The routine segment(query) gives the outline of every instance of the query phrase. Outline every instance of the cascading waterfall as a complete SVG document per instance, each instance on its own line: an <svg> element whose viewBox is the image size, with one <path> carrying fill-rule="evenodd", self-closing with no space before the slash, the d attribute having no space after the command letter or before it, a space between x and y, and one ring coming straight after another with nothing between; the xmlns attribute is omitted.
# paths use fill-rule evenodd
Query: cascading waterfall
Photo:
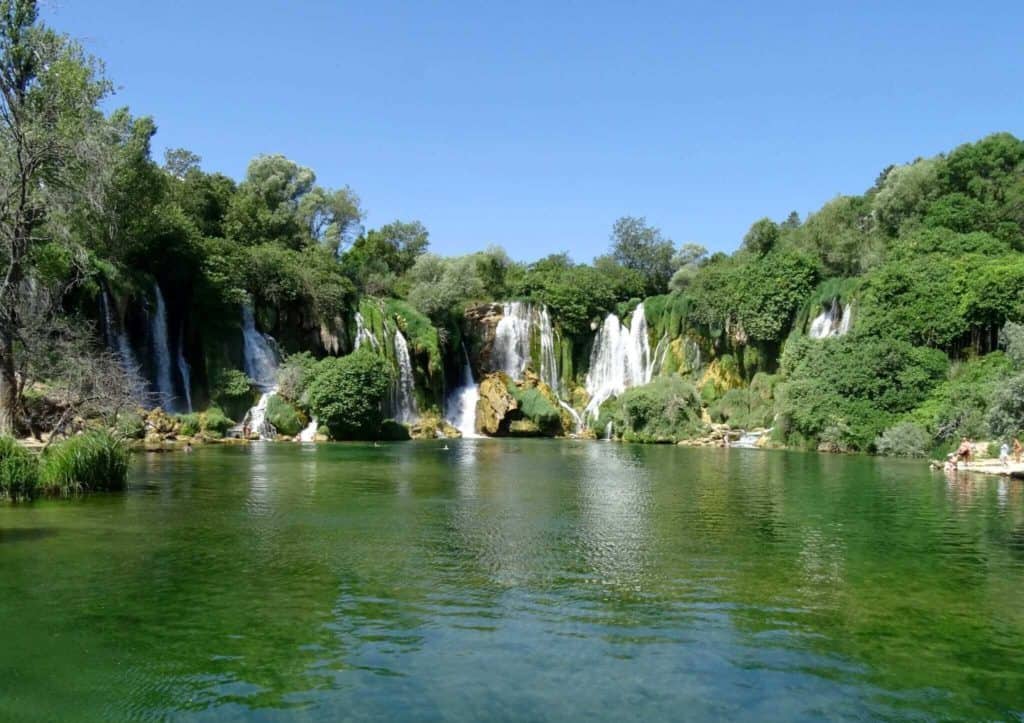
<svg viewBox="0 0 1024 723"><path fill-rule="evenodd" d="M364 343L368 343L373 349L379 349L379 345L377 340L369 330L365 327L365 320L360 312L355 312L355 319L357 330L354 344L354 348L359 349Z"/></svg>
<svg viewBox="0 0 1024 723"><path fill-rule="evenodd" d="M184 322L182 322L179 331L177 350L177 366L182 382L187 410L190 414L193 410L191 396L191 390L190 367L186 360L184 353Z"/></svg>
<svg viewBox="0 0 1024 723"><path fill-rule="evenodd" d="M554 340L554 333L547 307L542 305L536 312L536 316L540 342L541 357L540 362L540 375L542 380L549 385L556 395L560 392L560 386Z"/></svg>
<svg viewBox="0 0 1024 723"><path fill-rule="evenodd" d="M158 283L154 283L155 312L150 318L150 337L152 341L156 372L155 386L159 397L159 403L170 409L175 405L176 396L172 376L172 366L168 338L166 307L163 295Z"/></svg>
<svg viewBox="0 0 1024 723"><path fill-rule="evenodd" d="M458 429L464 438L480 438L476 431L476 408L479 397L479 389L474 379L468 353L464 345L462 346L464 362L459 386L454 390L448 401L446 412L446 420Z"/></svg>
<svg viewBox="0 0 1024 723"><path fill-rule="evenodd" d="M299 433L299 442L313 442L316 440L316 436L318 432L318 420L314 417L304 429Z"/></svg>
<svg viewBox="0 0 1024 723"><path fill-rule="evenodd" d="M274 439L277 430L266 420L266 412L269 399L277 391L276 378L278 359L270 338L256 330L253 308L245 304L242 309L242 327L244 346L245 371L262 393L256 405L247 412L241 426L243 433L258 435L261 440Z"/></svg>
<svg viewBox="0 0 1024 723"><path fill-rule="evenodd" d="M104 330L105 340L108 346L116 351L125 370L133 374L138 372L138 363L126 334L115 325L112 312L112 307L108 292L104 289L100 297L101 308L104 324Z"/></svg>
<svg viewBox="0 0 1024 723"><path fill-rule="evenodd" d="M559 397L558 401L560 406L569 413L573 420L574 424L574 434L579 434L582 430L583 424L583 420L579 413L567 402Z"/></svg>
<svg viewBox="0 0 1024 723"><path fill-rule="evenodd" d="M495 368L506 373L512 380L521 380L530 360L531 321L532 313L531 306L522 302L515 301L504 303L502 316L496 328L493 351L493 360Z"/></svg>
<svg viewBox="0 0 1024 723"><path fill-rule="evenodd" d="M597 418L601 404L629 388L650 382L653 369L644 309L642 302L634 310L629 328L624 327L615 314L609 314L598 333L591 354L590 367L584 384L591 398L584 411L584 417Z"/></svg>
<svg viewBox="0 0 1024 723"><path fill-rule="evenodd" d="M411 360L408 349L407 341L401 331L396 329L394 336L394 348L398 371L392 391L391 406L392 415L395 420L407 424L414 422L418 416L414 391L414 378Z"/></svg>
<svg viewBox="0 0 1024 723"><path fill-rule="evenodd" d="M830 337L841 336L848 332L852 323L852 303L847 303L845 307L841 305L838 298L834 298L829 308L825 309L816 317L812 321L807 335L813 339L822 339Z"/></svg>

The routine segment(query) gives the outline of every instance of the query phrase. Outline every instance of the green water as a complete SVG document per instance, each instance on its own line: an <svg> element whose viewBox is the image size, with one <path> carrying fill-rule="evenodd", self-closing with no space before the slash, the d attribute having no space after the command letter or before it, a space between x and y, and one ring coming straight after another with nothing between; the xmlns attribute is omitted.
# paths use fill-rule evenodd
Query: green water
<svg viewBox="0 0 1024 723"><path fill-rule="evenodd" d="M464 441L383 446L265 444L135 458L128 493L0 508L0 720L243 719L274 720L453 720L939 718L1016 718L1024 712L1024 492L1020 483L988 478L952 482L916 463L750 450L708 450L549 441Z"/></svg>

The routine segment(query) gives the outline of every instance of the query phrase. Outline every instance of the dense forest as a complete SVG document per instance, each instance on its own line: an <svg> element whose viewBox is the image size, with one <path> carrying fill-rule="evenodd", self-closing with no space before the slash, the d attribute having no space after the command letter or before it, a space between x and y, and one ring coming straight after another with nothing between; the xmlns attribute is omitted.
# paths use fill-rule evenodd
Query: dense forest
<svg viewBox="0 0 1024 723"><path fill-rule="evenodd" d="M358 439L470 434L610 437L633 441L678 443L765 429L764 443L828 450L920 455L961 438L1007 437L1024 426L1024 141L1000 132L938 156L887 167L862 195L836 197L811 215L756 220L731 256L675 243L644 218L624 217L613 223L605 254L581 264L562 253L520 264L499 247L452 258L431 253L428 229L413 219L366 229L362 202L353 189L321 187L314 171L278 154L256 155L241 181L202 167L201 158L183 148L152 158L156 120L126 110L101 111L112 89L99 61L37 19L34 2L0 2L0 219L5 271L0 293L0 432L47 441L100 425L135 439L249 437Z"/></svg>

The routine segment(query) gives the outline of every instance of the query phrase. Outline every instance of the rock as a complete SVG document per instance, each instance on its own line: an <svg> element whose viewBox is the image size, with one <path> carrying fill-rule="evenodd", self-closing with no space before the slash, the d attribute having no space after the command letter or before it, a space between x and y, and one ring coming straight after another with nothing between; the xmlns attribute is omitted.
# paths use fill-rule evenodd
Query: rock
<svg viewBox="0 0 1024 723"><path fill-rule="evenodd" d="M491 369L491 359L497 326L503 315L503 306L497 302L473 305L466 309L464 316L471 349L470 356L474 374L478 378Z"/></svg>
<svg viewBox="0 0 1024 723"><path fill-rule="evenodd" d="M158 407L147 413L145 420L147 431L147 438L150 431L161 435L175 435L179 430L179 423L162 409Z"/></svg>
<svg viewBox="0 0 1024 723"><path fill-rule="evenodd" d="M517 410L518 404L507 388L507 376L503 373L497 372L488 375L482 380L479 386L479 398L476 409L476 427L481 433L494 436L507 431L508 427L506 420L510 412ZM501 426L505 423L504 430Z"/></svg>

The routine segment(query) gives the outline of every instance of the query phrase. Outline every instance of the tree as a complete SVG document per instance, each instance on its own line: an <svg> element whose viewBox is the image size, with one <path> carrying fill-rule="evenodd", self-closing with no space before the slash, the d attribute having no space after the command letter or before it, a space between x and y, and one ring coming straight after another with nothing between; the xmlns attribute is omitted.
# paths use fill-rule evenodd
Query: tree
<svg viewBox="0 0 1024 723"><path fill-rule="evenodd" d="M101 189L89 186L102 152L97 132L104 124L96 105L111 90L96 60L84 54L79 45L45 27L38 19L37 3L32 0L3 0L0 4L0 241L4 254L0 295L0 434L13 432L17 399L16 356L22 330L21 313L32 283L35 252L49 243L71 244L58 212L91 193L94 200Z"/></svg>
<svg viewBox="0 0 1024 723"><path fill-rule="evenodd" d="M707 249L703 246L692 243L686 243L680 247L673 260L673 264L677 268L670 280L669 287L671 291L679 292L687 288L695 276L700 266L707 258Z"/></svg>
<svg viewBox="0 0 1024 723"><path fill-rule="evenodd" d="M663 236L661 230L647 224L644 217L627 217L619 218L613 225L612 238L612 257L623 267L637 271L643 276L646 294L651 295L662 293L666 290L673 271L673 257L675 250L673 241Z"/></svg>
<svg viewBox="0 0 1024 723"><path fill-rule="evenodd" d="M346 357L328 357L318 363L307 389L310 411L329 431L334 439L364 439L378 437L383 419L381 409L391 385L391 367L385 359L364 346Z"/></svg>
<svg viewBox="0 0 1024 723"><path fill-rule="evenodd" d="M358 237L342 258L347 273L364 292L375 295L392 295L398 277L410 270L418 258L425 252L429 242L429 235L426 228L418 221L408 222L395 221L378 229L372 230Z"/></svg>
<svg viewBox="0 0 1024 723"><path fill-rule="evenodd" d="M165 161L164 168L174 177L180 180L184 179L190 171L199 170L201 161L201 157L193 152L183 148L167 149L165 152Z"/></svg>
<svg viewBox="0 0 1024 723"><path fill-rule="evenodd" d="M754 223L745 235L743 241L744 248L758 255L763 256L773 249L779 238L780 232L779 226L769 218L762 218Z"/></svg>

